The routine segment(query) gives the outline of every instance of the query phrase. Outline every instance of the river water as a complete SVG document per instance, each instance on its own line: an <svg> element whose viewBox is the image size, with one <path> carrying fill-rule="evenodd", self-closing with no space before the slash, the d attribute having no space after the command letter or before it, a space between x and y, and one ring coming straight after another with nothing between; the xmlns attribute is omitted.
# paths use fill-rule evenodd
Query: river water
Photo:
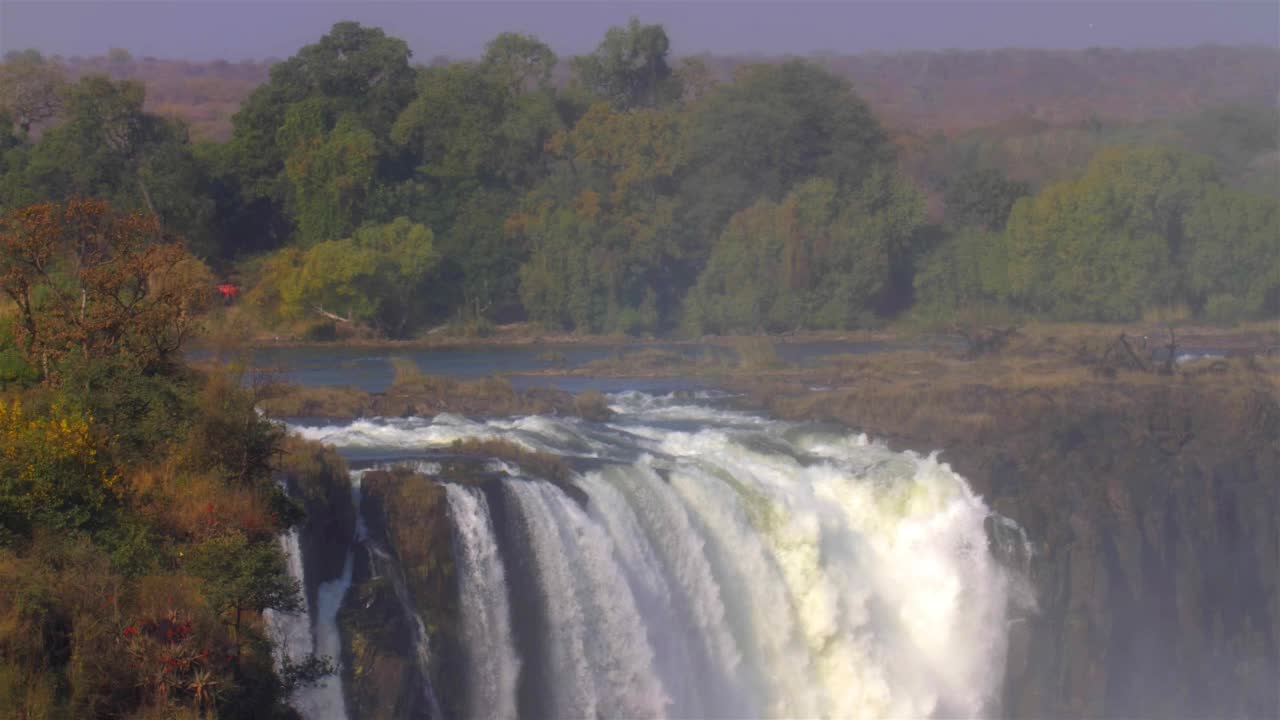
<svg viewBox="0 0 1280 720"><path fill-rule="evenodd" d="M615 417L603 424L562 417L364 419L342 424L296 423L291 430L334 445L359 466L414 459L424 469L455 440L498 438L569 459L586 502L510 463L492 463L502 477L484 488L451 484L446 489L461 600L463 686L423 690L454 693L467 718L722 717L979 717L998 712L1009 619L1033 605L1016 558L1026 556L1018 532L992 532L1011 523L993 514L957 474L931 456L896 452L870 438L834 427L778 421L734 410L717 393L606 388ZM299 377L334 378L342 362L371 388L387 381L372 355L362 359L314 358ZM300 692L294 705L309 719L346 717L336 676L319 688ZM332 585L311 619L310 646L333 646ZM506 358L509 367L528 358Z"/></svg>
<svg viewBox="0 0 1280 720"><path fill-rule="evenodd" d="M552 386L575 392L590 389L609 391L689 388L694 384L676 379L652 380L607 378L557 377L532 374L557 367L579 368L593 361L606 360L619 354L651 349L674 353L693 359L710 357L734 360L737 356L731 348L707 344L672 344L636 346L569 344L537 344L510 346L479 345L429 349L423 348L385 349L337 346L331 348L312 346L257 348L250 358L254 367L271 373L286 381L308 386L350 386L369 392L381 392L390 385L394 376L392 358L409 359L425 373L470 379L507 374L515 387ZM836 354L859 354L883 351L891 345L881 342L808 341L776 344L774 348L780 361L802 364L811 363ZM208 354L195 353L196 360Z"/></svg>

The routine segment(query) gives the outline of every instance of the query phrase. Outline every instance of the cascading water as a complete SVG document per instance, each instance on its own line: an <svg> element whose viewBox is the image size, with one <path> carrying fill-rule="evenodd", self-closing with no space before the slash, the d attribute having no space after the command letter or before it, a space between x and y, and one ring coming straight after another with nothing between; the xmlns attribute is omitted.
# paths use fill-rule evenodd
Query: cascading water
<svg viewBox="0 0 1280 720"><path fill-rule="evenodd" d="M265 620L275 643L277 667L283 666L285 658L295 665L313 655L328 659L337 665L341 654L341 640L336 618L351 584L353 568L353 550L348 550L341 573L338 577L319 584L317 588L315 608L311 608L303 592L304 608L302 612L290 613L267 611ZM340 668L335 667L335 672L320 678L318 682L294 691L291 704L305 720L343 720L347 718ZM302 557L298 532L292 529L281 540L292 578L305 587ZM359 475L353 474L352 501L359 518L360 499ZM358 524L355 541L362 539L363 530Z"/></svg>
<svg viewBox="0 0 1280 720"><path fill-rule="evenodd" d="M948 467L931 457L895 452L862 436L724 410L707 403L627 393L614 398L615 418L607 424L544 416L477 422L453 418L360 421L347 426L293 428L301 434L346 448L387 455L445 449L454 438L501 438L568 457L578 470L571 482L585 493L585 501L511 466L490 490L446 484L461 599L462 672L466 715L484 719L548 713L560 717L944 717L988 715L996 710L1004 667L1006 623L1011 613L1030 602L1018 572L996 559L986 522L1007 529ZM536 673L546 687L522 690L523 673ZM496 501L501 499L503 527L496 527ZM516 590L512 568L519 567L523 585ZM523 705L534 696L540 708Z"/></svg>
<svg viewBox="0 0 1280 720"><path fill-rule="evenodd" d="M449 484L445 490L456 534L459 553L459 592L466 600L462 608L464 650L467 660L466 674L472 685L467 710L470 717L501 719L517 717L517 683L520 665L512 636L511 616L504 570L485 497L474 489Z"/></svg>
<svg viewBox="0 0 1280 720"><path fill-rule="evenodd" d="M276 668L281 668L287 663L298 663L313 653L313 643L310 608L306 594L301 592L303 608L296 612L279 612L271 609L264 612L264 618L269 635L272 639ZM295 528L280 537L282 549L285 556L290 577L301 585L303 578L303 563L299 535Z"/></svg>

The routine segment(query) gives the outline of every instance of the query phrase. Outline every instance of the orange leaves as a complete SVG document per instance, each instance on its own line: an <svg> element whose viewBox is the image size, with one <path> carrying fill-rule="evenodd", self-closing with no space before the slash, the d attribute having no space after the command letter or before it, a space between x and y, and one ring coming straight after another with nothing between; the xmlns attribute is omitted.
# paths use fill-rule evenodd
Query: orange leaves
<svg viewBox="0 0 1280 720"><path fill-rule="evenodd" d="M194 542L199 542L232 531L240 531L251 538L270 539L278 532L279 524L261 493L255 488L230 486L222 479L210 473L181 477L165 473L156 482L143 512L162 527L167 534Z"/></svg>
<svg viewBox="0 0 1280 720"><path fill-rule="evenodd" d="M0 219L0 287L19 308L15 331L30 363L42 369L46 380L55 379L57 362L74 351L87 359L123 354L143 368L155 368L167 362L196 327L196 319L212 300L212 280L206 268L177 244L163 243L157 219L144 213L117 213L101 200L77 198L63 203L40 203L11 212Z"/></svg>

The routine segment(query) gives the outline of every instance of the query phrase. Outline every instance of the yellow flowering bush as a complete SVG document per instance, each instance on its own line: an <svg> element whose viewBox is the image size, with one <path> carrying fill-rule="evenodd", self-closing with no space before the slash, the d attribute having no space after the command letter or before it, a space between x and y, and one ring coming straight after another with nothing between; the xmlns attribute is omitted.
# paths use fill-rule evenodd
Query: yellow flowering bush
<svg viewBox="0 0 1280 720"><path fill-rule="evenodd" d="M11 542L15 536L25 536L37 524L59 529L89 527L111 505L120 499L122 488L119 474L107 457L105 441L93 428L93 417L57 406L41 416L30 415L18 400L0 402L0 543Z"/></svg>

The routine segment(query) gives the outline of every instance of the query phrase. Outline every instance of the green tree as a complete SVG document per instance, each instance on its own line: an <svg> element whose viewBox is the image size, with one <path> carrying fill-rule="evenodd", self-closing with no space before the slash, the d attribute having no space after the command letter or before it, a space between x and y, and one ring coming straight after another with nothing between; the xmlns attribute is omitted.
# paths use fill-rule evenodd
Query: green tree
<svg viewBox="0 0 1280 720"><path fill-rule="evenodd" d="M277 275L266 280L278 285L282 310L288 315L299 316L315 312L338 322L367 322L398 338L409 330L427 296L425 284L435 269L438 259L430 229L401 217L390 223L361 227L350 239L322 241L302 254L292 254L293 262L277 263L272 268Z"/></svg>
<svg viewBox="0 0 1280 720"><path fill-rule="evenodd" d="M945 215L947 222L956 227L973 226L997 232L1003 230L1014 203L1020 198L1030 194L1030 188L1027 183L1010 179L997 169L986 169L963 174L948 184L944 198L945 204Z"/></svg>
<svg viewBox="0 0 1280 720"><path fill-rule="evenodd" d="M155 217L166 231L185 236L196 248L207 249L214 207L207 197L208 180L189 143L185 127L176 121L144 111L145 89L141 83L129 81L115 82L104 76L90 75L67 87L64 93L63 123L47 131L32 151L22 174L23 182L42 199L65 200L77 195L104 198L120 209L142 209Z"/></svg>
<svg viewBox="0 0 1280 720"><path fill-rule="evenodd" d="M300 244L306 246L347 236L362 222L366 203L372 190L376 169L376 139L350 116L344 116L331 131L320 135L303 136L295 145L286 162L286 174L292 186L294 211Z"/></svg>
<svg viewBox="0 0 1280 720"><path fill-rule="evenodd" d="M956 230L925 256L914 278L915 302L927 318L942 320L973 316L1005 303L1008 293L1008 270L1004 235L972 224Z"/></svg>
<svg viewBox="0 0 1280 720"><path fill-rule="evenodd" d="M678 242L675 220L677 201L672 195L682 160L682 115L672 108L641 108L622 112L602 102L588 109L572 130L556 134L546 146L559 163L554 173L527 196L509 225L522 244L529 248L529 259L521 271L521 296L531 317L546 325L593 332L620 330L626 332L654 331L674 321L680 297L691 273L685 269L688 257Z"/></svg>
<svg viewBox="0 0 1280 720"><path fill-rule="evenodd" d="M667 61L670 48L665 29L660 25L644 25L633 17L626 26L611 27L602 41L592 54L573 58L572 65L578 83L591 94L612 104L616 108L655 107L678 101L683 93L679 77L674 74Z"/></svg>
<svg viewBox="0 0 1280 720"><path fill-rule="evenodd" d="M329 138L327 161L334 161L334 154L350 156L350 146L363 131L373 138L378 155L370 160L376 169L381 158L382 146L396 118L415 95L415 74L409 63L411 54L404 41L387 36L381 29L364 27L355 22L339 22L317 42L302 48L296 55L272 67L270 80L253 91L233 118L233 135L225 147L214 154L219 186L219 217L226 218L220 231L231 254L238 247L274 247L288 240L292 226L300 221L291 200L298 180L289 178L287 163L299 153L298 141ZM288 124L298 131L280 132ZM355 186L363 188L363 178L356 178ZM309 103L303 110L293 108L299 103Z"/></svg>
<svg viewBox="0 0 1280 720"><path fill-rule="evenodd" d="M1185 231L1190 246L1187 265L1189 284L1196 305L1203 305L1208 315L1214 320L1235 320L1280 314L1280 203L1274 198L1250 195L1236 190L1216 186L1210 188L1185 218Z"/></svg>
<svg viewBox="0 0 1280 720"><path fill-rule="evenodd" d="M547 45L531 35L507 32L500 34L487 44L481 67L484 73L490 76L507 88L513 96L535 90L546 90L550 88L551 74L557 62L556 54Z"/></svg>
<svg viewBox="0 0 1280 720"><path fill-rule="evenodd" d="M865 102L854 93L847 81L803 60L774 65L752 65L741 68L734 82L714 87L694 106L688 134L689 172L684 175L680 191L687 204L680 223L693 243L707 248L731 215L761 197L779 201L796 183L811 177L829 178L842 188L856 188L870 175L893 160L893 152L886 135Z"/></svg>
<svg viewBox="0 0 1280 720"><path fill-rule="evenodd" d="M1016 202L1007 225L1009 281L1012 298L1025 309L1065 319L1114 321L1137 318L1144 307L1168 304L1185 298L1185 286L1178 268L1184 264L1187 251L1185 217L1217 179L1211 164L1203 158L1161 148L1114 148L1097 154L1082 179L1053 184L1034 197Z"/></svg>
<svg viewBox="0 0 1280 720"><path fill-rule="evenodd" d="M230 624L234 644L234 661L238 667L244 642L243 632L245 613L260 613L265 610L296 611L302 607L299 584L289 576L285 559L277 543L269 541L251 541L240 532L232 532L208 540L193 548L186 567L189 572L202 580L209 603Z"/></svg>
<svg viewBox="0 0 1280 720"><path fill-rule="evenodd" d="M65 84L64 74L59 66L47 60L36 50L8 53L0 65L0 110L8 114L10 119L26 136L32 127L52 119L59 113L62 103L62 90Z"/></svg>
<svg viewBox="0 0 1280 720"><path fill-rule="evenodd" d="M870 322L880 297L889 290L894 256L908 251L923 218L923 201L917 191L886 173L874 173L855 191L844 196L833 180L816 179L800 184L780 202L764 199L734 216L714 246L710 259L686 303L686 326L694 333L777 331L804 328L851 328Z"/></svg>

